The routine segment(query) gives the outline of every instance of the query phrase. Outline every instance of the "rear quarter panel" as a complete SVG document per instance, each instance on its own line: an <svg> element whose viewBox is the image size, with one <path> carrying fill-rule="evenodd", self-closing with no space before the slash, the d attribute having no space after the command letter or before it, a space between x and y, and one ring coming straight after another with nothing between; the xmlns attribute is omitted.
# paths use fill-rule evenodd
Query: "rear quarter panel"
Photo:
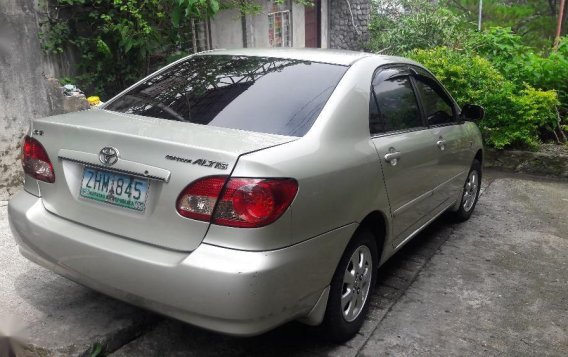
<svg viewBox="0 0 568 357"><path fill-rule="evenodd" d="M390 212L377 153L370 139L368 117L369 90L373 71L379 64L375 58L367 58L357 62L349 69L329 100L311 130L299 140L249 154L240 157L232 176L239 177L291 177L299 181L299 192L285 215L272 225L257 229L233 229L212 225L204 242L242 249L253 250L275 249L300 242L354 222L360 222L372 211ZM289 231L281 221L291 224ZM346 237L346 244L351 237Z"/></svg>

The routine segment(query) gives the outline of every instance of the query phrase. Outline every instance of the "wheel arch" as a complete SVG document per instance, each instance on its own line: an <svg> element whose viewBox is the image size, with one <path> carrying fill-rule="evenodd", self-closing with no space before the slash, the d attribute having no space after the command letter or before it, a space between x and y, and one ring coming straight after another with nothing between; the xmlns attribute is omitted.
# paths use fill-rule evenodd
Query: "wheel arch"
<svg viewBox="0 0 568 357"><path fill-rule="evenodd" d="M382 257L384 252L384 244L385 244L388 232L388 222L386 216L383 212L376 210L366 215L360 223L359 226L354 234L354 236L359 232L363 230L368 230L374 235L377 246L378 257L379 263L382 261Z"/></svg>

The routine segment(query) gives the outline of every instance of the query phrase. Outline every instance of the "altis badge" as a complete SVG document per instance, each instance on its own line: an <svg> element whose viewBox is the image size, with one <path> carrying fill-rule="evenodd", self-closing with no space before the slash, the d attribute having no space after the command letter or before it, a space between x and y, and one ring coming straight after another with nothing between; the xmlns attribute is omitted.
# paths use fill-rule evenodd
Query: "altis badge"
<svg viewBox="0 0 568 357"><path fill-rule="evenodd" d="M189 164L202 166L205 167L209 167L222 170L226 170L228 167L228 163L223 162L219 162L205 159L192 159L184 158L168 154L164 157L169 160L181 162Z"/></svg>

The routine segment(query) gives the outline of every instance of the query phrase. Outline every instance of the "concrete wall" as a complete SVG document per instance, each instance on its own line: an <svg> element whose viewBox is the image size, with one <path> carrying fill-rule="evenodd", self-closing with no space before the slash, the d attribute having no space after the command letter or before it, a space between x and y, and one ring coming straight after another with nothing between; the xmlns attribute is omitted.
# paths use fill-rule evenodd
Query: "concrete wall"
<svg viewBox="0 0 568 357"><path fill-rule="evenodd" d="M329 48L329 1L327 0L321 0L321 48Z"/></svg>
<svg viewBox="0 0 568 357"><path fill-rule="evenodd" d="M371 5L369 0L329 0L329 15L329 47L333 48L357 50L362 50L366 41L368 40L368 26L370 18Z"/></svg>
<svg viewBox="0 0 568 357"><path fill-rule="evenodd" d="M0 5L0 121L1 125L0 136L0 199L5 199L8 188L16 185L20 179L20 167L18 159L20 140L28 125L30 119L48 115L51 111L51 104L48 99L47 93L48 89L45 77L54 67L46 64L46 60L41 51L38 36L38 28L36 11L33 0L1 0Z"/></svg>
<svg viewBox="0 0 568 357"><path fill-rule="evenodd" d="M75 62L71 54L54 57L45 56L38 40L40 15L45 12L46 2L30 0L0 0L0 200L4 198L21 179L21 171L18 159L20 140L31 119L51 115L65 111L64 100L58 90L56 82L49 83L48 78L58 78L72 74ZM367 27L370 11L369 0L322 0L322 47L360 49L367 36ZM211 33L213 48L234 48L243 46L243 38L241 18L236 10L221 11L211 23ZM268 13L272 11L272 4L264 0L260 0L264 10L259 15L246 17L246 33L247 47L268 47ZM290 0L283 5L291 10L292 47L305 47L304 7ZM355 26L351 18L352 12Z"/></svg>
<svg viewBox="0 0 568 357"><path fill-rule="evenodd" d="M57 85L55 85L46 78L69 74L74 64L73 57L69 55L54 57L45 56L41 48L38 37L39 28L38 23L40 10L35 6L43 6L31 0L0 0L0 200L4 199L19 186L21 179L21 166L19 161L20 141L31 119L46 116L64 111L63 104L63 97Z"/></svg>
<svg viewBox="0 0 568 357"><path fill-rule="evenodd" d="M268 17L268 13L271 12L271 7L269 1L261 1L262 8L262 12L260 14L253 16L250 15L246 16L247 36L247 47L259 47L263 48L270 47L269 43L268 32L269 28Z"/></svg>
<svg viewBox="0 0 568 357"><path fill-rule="evenodd" d="M242 24L240 16L238 12L234 10L224 10L217 15L211 21L211 29L212 45L214 49L219 48L236 48L243 47ZM262 0L259 2L262 7L261 12L257 15L245 15L246 42L246 47L252 48L257 47L263 48L270 47L268 35L269 27L268 18L268 14L273 11L271 2ZM305 47L305 35L304 6L297 4L293 1L288 1L281 5L279 9L290 9L291 15L292 47Z"/></svg>
<svg viewBox="0 0 568 357"><path fill-rule="evenodd" d="M291 11L292 41L292 47L300 48L305 47L305 7L296 3L297 2L292 1Z"/></svg>
<svg viewBox="0 0 568 357"><path fill-rule="evenodd" d="M210 21L211 25L211 39L213 48L243 48L243 38L241 17L239 11L231 9L232 10L225 10L221 11Z"/></svg>
<svg viewBox="0 0 568 357"><path fill-rule="evenodd" d="M335 48L357 50L363 49L368 37L368 27L371 9L370 0L321 0L321 48ZM211 21L213 48L227 48L242 47L242 25L237 11L223 11ZM246 47L269 47L268 31L269 27L267 14L273 11L271 1L258 0L262 7L261 13L255 16L249 15L245 16L246 26ZM288 0L278 7L282 10L290 8L291 14L292 47L305 47L305 11L304 6L298 4L292 0Z"/></svg>

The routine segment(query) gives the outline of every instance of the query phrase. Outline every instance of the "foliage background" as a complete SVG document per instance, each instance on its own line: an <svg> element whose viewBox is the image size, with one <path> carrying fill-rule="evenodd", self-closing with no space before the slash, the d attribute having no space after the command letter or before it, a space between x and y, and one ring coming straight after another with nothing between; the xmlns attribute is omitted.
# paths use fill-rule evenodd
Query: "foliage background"
<svg viewBox="0 0 568 357"><path fill-rule="evenodd" d="M425 0L392 0L377 2L370 30L369 50L379 53L406 56L423 64L433 72L450 91L459 104L476 103L486 107L486 116L479 124L487 145L500 149L507 148L537 149L541 142L551 140L564 143L566 126L561 119L568 115L568 39L563 37L557 50L552 50L555 17L548 12L541 13L542 5L549 5L553 1L531 0L512 2L493 0L485 1L486 28L479 32L472 21L472 11L477 15L477 1L461 0L452 0L435 4ZM504 24L513 27L497 27L496 24Z"/></svg>
<svg viewBox="0 0 568 357"><path fill-rule="evenodd" d="M58 54L70 47L79 52L78 75L64 80L76 82L80 87L105 99L109 98L139 79L164 65L195 51L194 44L196 33L195 24L213 16L220 11L226 9L237 9L242 15L259 13L261 5L253 0L50 0L48 4L46 20L41 24L43 29L41 36L43 48L47 53ZM293 0L298 3L310 6L312 0Z"/></svg>
<svg viewBox="0 0 568 357"><path fill-rule="evenodd" d="M372 0L374 8L369 30L368 50L379 53L408 56L426 65L449 89L460 104L475 103L485 106L487 115L480 125L486 144L496 148L522 148L537 149L542 141L565 142L566 120L568 116L568 39L564 36L557 50L552 50L555 22L558 15L558 0L484 0L484 26L480 33L476 29L478 0ZM72 46L80 56L77 76L62 81L72 81L88 92L107 99L137 80L162 66L195 50L195 23L213 16L224 9L237 9L242 14L258 14L261 6L254 0L50 0L41 38L44 50L57 55ZM312 0L294 0L309 6Z"/></svg>
<svg viewBox="0 0 568 357"><path fill-rule="evenodd" d="M185 48L184 44L191 43L191 34L188 28L189 21L179 21L174 24L174 14L179 13L177 4L172 1L148 0L56 0L50 4L47 21L43 24L42 43L45 51L54 54L60 53L69 47L75 48L79 54L78 74L73 80L83 88L104 98L108 98L165 62L167 57Z"/></svg>

